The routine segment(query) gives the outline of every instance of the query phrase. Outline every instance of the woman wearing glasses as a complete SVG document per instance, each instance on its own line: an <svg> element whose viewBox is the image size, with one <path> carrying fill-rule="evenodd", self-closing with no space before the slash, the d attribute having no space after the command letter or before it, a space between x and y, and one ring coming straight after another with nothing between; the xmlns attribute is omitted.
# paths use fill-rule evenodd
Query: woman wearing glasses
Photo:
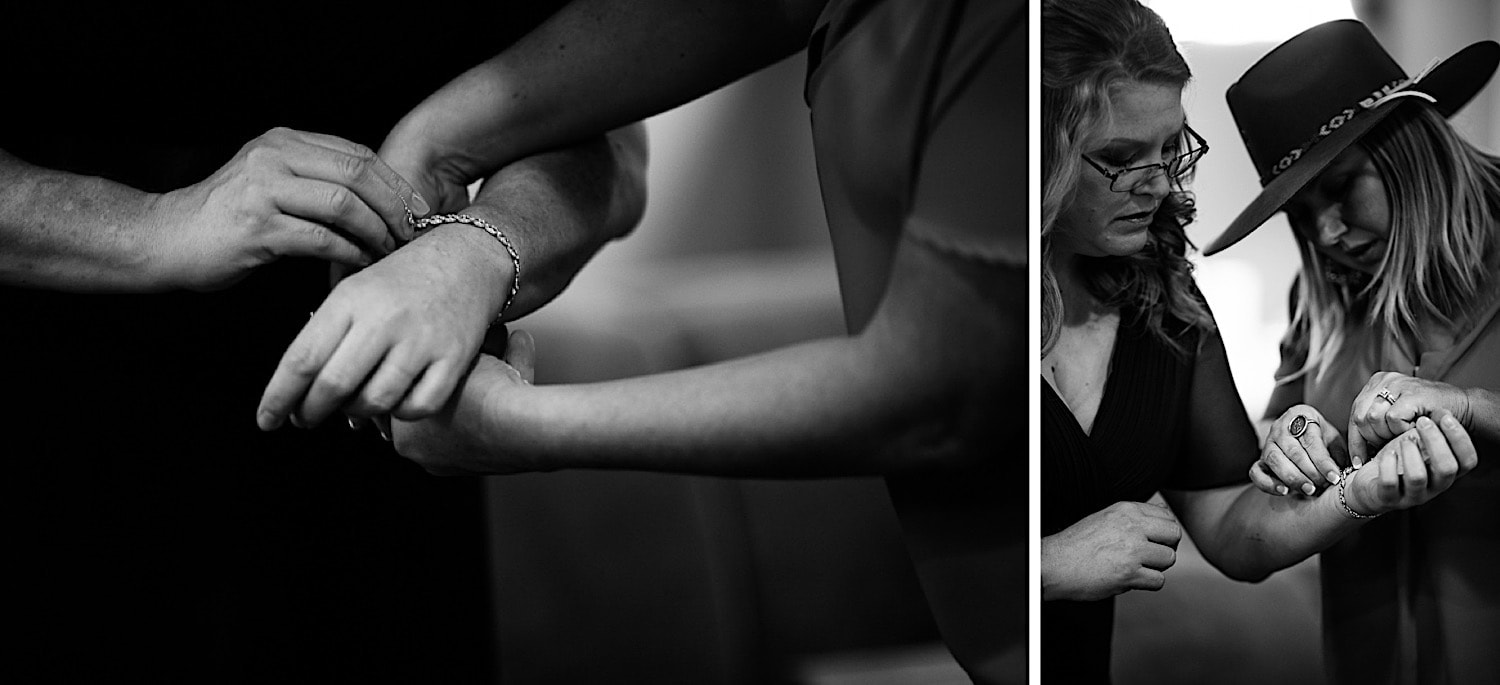
<svg viewBox="0 0 1500 685"><path fill-rule="evenodd" d="M1394 475L1402 445L1394 442L1372 457L1374 467L1356 472L1314 498L1282 498L1257 490L1248 482L1247 472L1257 460L1256 436L1235 388L1212 314L1192 281L1184 228L1194 217L1193 201L1180 184L1209 147L1186 123L1180 95L1191 74L1160 18L1134 0L1047 0L1043 5L1043 276L1042 503L1043 673L1054 682L1108 682L1113 596L1132 590L1163 588L1182 532L1189 534L1209 561L1232 578L1255 581L1324 549L1371 515L1424 502L1452 481L1434 477L1422 490L1400 489ZM1461 426L1429 423L1419 427L1433 471L1453 474L1473 463L1473 447ZM1146 502L1160 491L1170 509Z"/></svg>
<svg viewBox="0 0 1500 685"><path fill-rule="evenodd" d="M1325 488L1340 475L1325 443L1347 439L1354 465L1380 445L1405 445L1402 486L1408 491L1443 487L1455 474L1438 472L1439 483L1423 482L1423 453L1407 438L1433 422L1460 424L1472 434L1478 453L1492 457L1500 440L1500 284L1494 276L1500 269L1500 159L1480 151L1458 135L1446 119L1476 95L1500 65L1500 44L1479 42L1409 78L1359 21L1336 21L1313 27L1276 48L1249 69L1228 92L1228 102L1264 186L1261 194L1204 252L1210 255L1237 242L1278 210L1287 212L1303 264L1293 295L1293 322L1282 344L1283 362L1267 416L1278 416L1252 477L1268 493ZM1324 624L1331 677L1339 683L1500 683L1500 597L1492 581L1500 575L1500 471L1484 463L1440 498L1421 508L1368 521L1322 554ZM1381 509L1350 501L1354 513L1373 518Z"/></svg>

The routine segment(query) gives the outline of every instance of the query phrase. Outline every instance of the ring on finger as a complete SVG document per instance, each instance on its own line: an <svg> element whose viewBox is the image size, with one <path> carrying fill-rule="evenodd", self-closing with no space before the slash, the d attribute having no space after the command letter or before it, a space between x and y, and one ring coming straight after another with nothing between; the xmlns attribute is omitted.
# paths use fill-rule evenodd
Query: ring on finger
<svg viewBox="0 0 1500 685"><path fill-rule="evenodd" d="M1396 404L1396 398L1392 396L1388 389L1382 388L1377 394L1378 397L1393 406Z"/></svg>
<svg viewBox="0 0 1500 685"><path fill-rule="evenodd" d="M1295 438L1300 438L1306 431L1309 425L1318 423L1315 419L1310 419L1305 415L1299 414L1292 419L1288 426L1290 434Z"/></svg>

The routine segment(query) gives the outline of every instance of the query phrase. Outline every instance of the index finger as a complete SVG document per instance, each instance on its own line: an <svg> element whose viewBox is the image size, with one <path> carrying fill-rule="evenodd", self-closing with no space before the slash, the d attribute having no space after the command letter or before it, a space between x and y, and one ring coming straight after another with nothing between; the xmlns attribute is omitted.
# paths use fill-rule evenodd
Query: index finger
<svg viewBox="0 0 1500 685"><path fill-rule="evenodd" d="M350 187L383 218L394 236L403 241L409 241L413 236L413 228L408 218L422 218L430 212L430 206L411 184L368 147L331 135L297 131L297 135L306 142L322 147L349 158L345 163L352 172L346 179L351 183Z"/></svg>
<svg viewBox="0 0 1500 685"><path fill-rule="evenodd" d="M303 328L284 353L264 392L257 410L257 423L262 430L275 430L295 408L300 405L309 388L348 330L350 322L345 318L337 323L321 307Z"/></svg>
<svg viewBox="0 0 1500 685"><path fill-rule="evenodd" d="M1367 443L1355 424L1354 420L1351 416L1347 439L1347 448L1351 463L1356 468L1361 468L1367 459Z"/></svg>

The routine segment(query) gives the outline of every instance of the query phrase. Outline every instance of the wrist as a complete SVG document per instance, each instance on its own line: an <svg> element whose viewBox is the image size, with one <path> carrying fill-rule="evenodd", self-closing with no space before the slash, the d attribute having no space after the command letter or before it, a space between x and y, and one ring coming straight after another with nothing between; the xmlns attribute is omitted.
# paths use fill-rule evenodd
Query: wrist
<svg viewBox="0 0 1500 685"><path fill-rule="evenodd" d="M135 273L127 278L145 283L148 291L203 290L205 277L201 272L203 267L190 257L191 250L180 241L187 233L172 227L173 219L182 203L182 190L158 194L147 194L142 198L138 219L140 230L128 233L135 235L138 243L131 251L140 256L132 266Z"/></svg>
<svg viewBox="0 0 1500 685"><path fill-rule="evenodd" d="M487 323L494 321L510 308L515 295L513 291L517 286L519 261L503 243L480 227L456 222L436 223L419 236L430 245L438 246L445 259L460 272L466 287L472 287L482 301ZM513 233L498 225L498 229L508 234Z"/></svg>
<svg viewBox="0 0 1500 685"><path fill-rule="evenodd" d="M1351 467L1346 469L1342 472L1337 488L1337 495L1342 515L1348 518L1363 520L1376 517L1385 512L1363 500L1363 493L1367 490L1361 484L1367 482L1369 477L1360 478L1359 474L1364 469L1355 469Z"/></svg>
<svg viewBox="0 0 1500 685"><path fill-rule="evenodd" d="M484 422L483 443L490 454L503 455L503 459L511 465L506 471L527 472L552 472L562 468L560 452L547 446L546 441L537 434L539 427L535 412L538 401L536 388L528 384L505 382L495 382L485 389L481 405L488 420Z"/></svg>
<svg viewBox="0 0 1500 685"><path fill-rule="evenodd" d="M1473 433L1475 428L1475 418L1476 408L1484 406L1487 399L1480 388L1467 388L1462 391L1463 398L1462 411L1456 417L1459 421L1461 426L1468 432Z"/></svg>
<svg viewBox="0 0 1500 685"><path fill-rule="evenodd" d="M408 158L421 162L423 168L448 177L466 179L465 183L485 177L517 156L510 145L518 124L513 115L514 107L510 97L515 92L502 80L497 80L482 65L461 75L431 95L401 118L388 136L387 141L399 141L399 147L409 148Z"/></svg>

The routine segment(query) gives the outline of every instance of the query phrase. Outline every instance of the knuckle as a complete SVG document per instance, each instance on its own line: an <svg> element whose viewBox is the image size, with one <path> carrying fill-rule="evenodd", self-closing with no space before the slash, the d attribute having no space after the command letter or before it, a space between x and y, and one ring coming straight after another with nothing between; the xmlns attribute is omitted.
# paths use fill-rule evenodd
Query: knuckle
<svg viewBox="0 0 1500 685"><path fill-rule="evenodd" d="M253 168L259 168L271 166L279 158L279 152L272 141L262 138L253 141L246 146L243 153L246 164Z"/></svg>
<svg viewBox="0 0 1500 685"><path fill-rule="evenodd" d="M433 398L429 397L413 398L403 404L402 408L405 414L413 419L418 419L425 418L437 413L442 405Z"/></svg>
<svg viewBox="0 0 1500 685"><path fill-rule="evenodd" d="M284 366L293 374L300 377L306 377L315 374L321 367L321 361L306 344L296 344L287 350Z"/></svg>
<svg viewBox="0 0 1500 685"><path fill-rule="evenodd" d="M334 186L329 190L325 199L326 206L333 215L339 217L346 217L351 215L358 201L355 195L349 190L342 186Z"/></svg>
<svg viewBox="0 0 1500 685"><path fill-rule="evenodd" d="M398 390L388 387L371 390L367 388L360 396L359 403L362 410L372 414L379 414L386 413L394 407L399 398Z"/></svg>
<svg viewBox="0 0 1500 685"><path fill-rule="evenodd" d="M370 173L372 165L376 162L374 153L367 148L361 146L350 154L340 155L337 162L338 170L344 180L351 181L363 178Z"/></svg>
<svg viewBox="0 0 1500 685"><path fill-rule="evenodd" d="M324 369L317 379L317 386L324 391L336 397L344 397L350 394L357 386L357 382L352 375L345 371L339 370Z"/></svg>

